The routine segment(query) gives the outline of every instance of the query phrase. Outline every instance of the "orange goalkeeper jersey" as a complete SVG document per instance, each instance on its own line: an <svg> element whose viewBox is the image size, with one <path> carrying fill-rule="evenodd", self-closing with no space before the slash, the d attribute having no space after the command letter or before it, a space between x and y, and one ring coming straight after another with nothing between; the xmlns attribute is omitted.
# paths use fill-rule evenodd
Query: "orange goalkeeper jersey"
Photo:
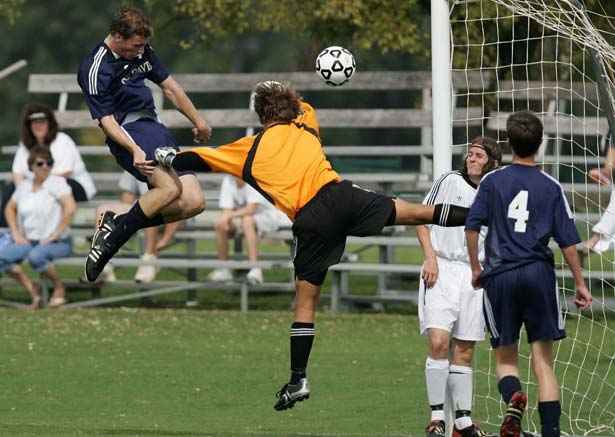
<svg viewBox="0 0 615 437"><path fill-rule="evenodd" d="M322 149L319 134L319 126L315 110L309 104L302 102L300 115L290 123L278 123L268 127L255 136L246 136L232 143L215 148L205 147L194 148L189 151L194 152L215 172L225 172L241 178L257 190L293 220L298 212L322 187L330 182L341 180L340 176L333 170Z"/></svg>

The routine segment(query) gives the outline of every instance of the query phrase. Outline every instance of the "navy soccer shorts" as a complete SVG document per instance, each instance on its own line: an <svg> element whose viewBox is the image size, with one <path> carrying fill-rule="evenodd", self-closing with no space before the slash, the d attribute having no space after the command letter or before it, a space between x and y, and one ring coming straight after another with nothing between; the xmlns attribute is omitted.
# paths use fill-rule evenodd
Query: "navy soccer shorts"
<svg viewBox="0 0 615 437"><path fill-rule="evenodd" d="M520 328L524 324L527 334L527 339L529 343L539 340L559 340L565 338L564 322L560 306L559 295L553 266L546 262L538 261L485 278L482 283L484 287L484 303L483 307L486 324L491 335L491 343L494 348L516 344L519 340Z"/></svg>
<svg viewBox="0 0 615 437"><path fill-rule="evenodd" d="M154 153L156 148L168 146L178 148L176 142L170 131L162 124L152 119L143 118L122 126L124 130L144 151L148 160L154 160ZM147 183L147 179L133 166L133 158L131 153L123 147L108 138L107 143L111 152L120 166L139 180Z"/></svg>
<svg viewBox="0 0 615 437"><path fill-rule="evenodd" d="M395 223L395 208L393 199L386 195L363 189L349 181L345 181L328 183L300 210L296 217L292 228L295 239L295 255L293 261L297 278L307 281L315 285L321 285L330 266L339 262L344 252L347 236L367 236L380 234L384 226L391 225Z"/></svg>

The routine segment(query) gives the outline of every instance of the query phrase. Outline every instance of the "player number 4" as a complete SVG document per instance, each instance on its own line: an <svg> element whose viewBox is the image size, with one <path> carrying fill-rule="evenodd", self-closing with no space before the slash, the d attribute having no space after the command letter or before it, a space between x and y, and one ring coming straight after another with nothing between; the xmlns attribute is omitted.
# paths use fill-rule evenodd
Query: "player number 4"
<svg viewBox="0 0 615 437"><path fill-rule="evenodd" d="M509 205L508 210L508 218L514 219L515 221L514 231L517 232L522 233L526 232L527 222L529 215L529 211L527 210L528 196L528 191L522 190L515 196Z"/></svg>

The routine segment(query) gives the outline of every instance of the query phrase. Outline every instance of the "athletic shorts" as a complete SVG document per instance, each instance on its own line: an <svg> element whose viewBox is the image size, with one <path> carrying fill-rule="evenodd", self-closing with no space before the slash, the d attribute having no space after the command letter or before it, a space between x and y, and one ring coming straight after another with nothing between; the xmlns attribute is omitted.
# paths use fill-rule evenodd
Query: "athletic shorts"
<svg viewBox="0 0 615 437"><path fill-rule="evenodd" d="M521 326L525 325L528 343L540 340L559 340L565 338L564 321L561 311L558 289L553 266L546 262L538 261L488 277L483 280L484 291L484 315L491 337L491 343L493 347L512 345L518 343Z"/></svg>
<svg viewBox="0 0 615 437"><path fill-rule="evenodd" d="M134 142L144 150L147 160L154 160L154 153L156 148L165 146L178 148L176 142L170 131L162 124L152 119L143 118L136 121L123 125L122 127L126 134L132 138ZM147 182L146 177L141 174L133 165L133 158L130 152L109 138L107 138L107 144L111 152L120 166L137 179L142 182Z"/></svg>
<svg viewBox="0 0 615 437"><path fill-rule="evenodd" d="M425 281L420 281L419 292L419 304L418 309L421 334L426 335L429 328L436 328L448 331L452 337L460 340L471 341L482 341L485 337L485 323L483 313L483 289L473 289L471 282L472 273L469 264L461 261L452 261L438 257L438 278L433 287L427 289Z"/></svg>
<svg viewBox="0 0 615 437"><path fill-rule="evenodd" d="M300 210L295 219L292 229L295 240L295 255L293 260L296 278L310 282L314 285L321 285L330 266L339 262L344 251L347 236L367 236L380 234L384 226L391 225L395 223L395 208L393 198L379 193L363 189L346 180L339 182L333 182L326 185Z"/></svg>

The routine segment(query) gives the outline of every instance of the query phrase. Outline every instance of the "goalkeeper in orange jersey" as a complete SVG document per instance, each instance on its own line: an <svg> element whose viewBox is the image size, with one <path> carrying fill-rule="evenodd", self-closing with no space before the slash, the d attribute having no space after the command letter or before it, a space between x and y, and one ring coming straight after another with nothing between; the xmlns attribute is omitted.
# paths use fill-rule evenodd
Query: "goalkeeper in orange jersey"
<svg viewBox="0 0 615 437"><path fill-rule="evenodd" d="M175 171L226 172L242 179L253 187L291 219L296 248L294 263L296 279L296 300L293 323L290 330L290 380L277 394L276 410L284 410L309 397L310 390L306 376L306 369L314 337L314 320L322 283L330 266L339 262L344 250L347 236L379 235L385 226L396 225L438 224L445 226L459 226L465 223L467 209L447 204L428 205L414 204L361 188L350 181L342 179L327 160L322 148L316 111L308 104L288 85L272 81L258 83L255 89L255 110L263 126L259 133L216 148L200 147L180 153L170 148L159 148L156 153L158 163Z"/></svg>

